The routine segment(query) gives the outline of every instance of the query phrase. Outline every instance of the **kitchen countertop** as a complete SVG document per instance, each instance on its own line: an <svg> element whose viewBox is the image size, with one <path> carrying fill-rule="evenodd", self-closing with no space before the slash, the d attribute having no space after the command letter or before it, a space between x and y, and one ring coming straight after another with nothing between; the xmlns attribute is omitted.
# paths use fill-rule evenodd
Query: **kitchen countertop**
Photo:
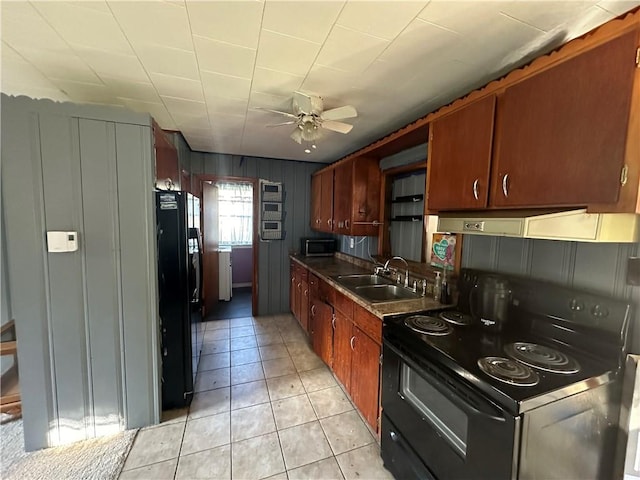
<svg viewBox="0 0 640 480"><path fill-rule="evenodd" d="M332 257L306 257L291 253L290 258L306 268L311 272L329 284L341 293L376 316L381 319L386 316L441 309L450 305L442 304L428 296L416 299L379 303L372 303L355 294L332 278L338 275L363 274L372 274L375 266L369 262L343 254L337 253Z"/></svg>

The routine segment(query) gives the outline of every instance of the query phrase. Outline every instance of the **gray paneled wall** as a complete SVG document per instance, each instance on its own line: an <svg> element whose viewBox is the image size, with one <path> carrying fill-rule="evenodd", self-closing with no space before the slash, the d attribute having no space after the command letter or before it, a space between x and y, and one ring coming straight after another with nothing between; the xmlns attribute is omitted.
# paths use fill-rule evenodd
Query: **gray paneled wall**
<svg viewBox="0 0 640 480"><path fill-rule="evenodd" d="M159 422L158 341L152 147L150 117L113 108L80 106L2 96L2 211L6 224L6 247L11 309L16 322L26 450L32 450ZM79 248L76 252L54 253L47 252L46 231L78 231Z"/></svg>
<svg viewBox="0 0 640 480"><path fill-rule="evenodd" d="M626 285L626 258L637 256L640 250L638 243L595 243L524 239L474 235L465 235L463 245L462 266L526 276L570 286L574 288L588 290L628 300L635 304L635 332L632 336L634 352L640 352L640 326L637 301L639 288Z"/></svg>
<svg viewBox="0 0 640 480"><path fill-rule="evenodd" d="M201 173L214 175L264 179L283 183L285 194L284 208L286 215L283 228L286 232L286 240L278 241L260 242L258 246L258 314L263 315L281 313L289 310L289 252L299 251L300 237L317 235L310 228L310 184L311 174L322 166L314 163L219 154L212 154L193 152L191 156L191 172L196 175Z"/></svg>

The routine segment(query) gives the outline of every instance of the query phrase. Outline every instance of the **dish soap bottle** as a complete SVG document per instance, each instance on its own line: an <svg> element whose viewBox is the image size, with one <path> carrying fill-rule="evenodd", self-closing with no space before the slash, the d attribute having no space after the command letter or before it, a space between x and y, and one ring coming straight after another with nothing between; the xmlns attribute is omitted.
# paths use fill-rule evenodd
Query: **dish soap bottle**
<svg viewBox="0 0 640 480"><path fill-rule="evenodd" d="M447 282L446 269L443 273L443 278L441 284L440 298L439 299L440 303L444 304L448 304L450 302L449 287L448 280Z"/></svg>
<svg viewBox="0 0 640 480"><path fill-rule="evenodd" d="M433 296L434 300L439 301L442 287L442 280L440 272L436 272L435 284L434 285L433 292Z"/></svg>

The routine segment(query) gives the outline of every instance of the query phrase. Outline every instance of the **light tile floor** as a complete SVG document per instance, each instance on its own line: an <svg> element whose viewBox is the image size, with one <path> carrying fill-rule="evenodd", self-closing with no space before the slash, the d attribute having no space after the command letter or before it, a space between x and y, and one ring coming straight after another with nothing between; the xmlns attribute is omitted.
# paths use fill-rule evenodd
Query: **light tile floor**
<svg viewBox="0 0 640 480"><path fill-rule="evenodd" d="M260 317L210 321L206 323L203 348L196 382L194 398L190 408L165 412L161 425L141 429L137 436L119 478L123 480L144 479L392 479L391 475L382 465L378 444L330 371L311 349L304 333L291 314Z"/></svg>

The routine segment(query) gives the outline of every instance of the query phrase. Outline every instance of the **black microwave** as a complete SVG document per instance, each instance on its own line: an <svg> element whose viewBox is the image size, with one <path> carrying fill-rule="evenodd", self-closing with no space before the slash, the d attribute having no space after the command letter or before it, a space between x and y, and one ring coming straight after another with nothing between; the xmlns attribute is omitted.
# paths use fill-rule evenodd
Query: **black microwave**
<svg viewBox="0 0 640 480"><path fill-rule="evenodd" d="M332 256L336 250L336 240L328 238L301 238L301 248L300 253L304 256Z"/></svg>

